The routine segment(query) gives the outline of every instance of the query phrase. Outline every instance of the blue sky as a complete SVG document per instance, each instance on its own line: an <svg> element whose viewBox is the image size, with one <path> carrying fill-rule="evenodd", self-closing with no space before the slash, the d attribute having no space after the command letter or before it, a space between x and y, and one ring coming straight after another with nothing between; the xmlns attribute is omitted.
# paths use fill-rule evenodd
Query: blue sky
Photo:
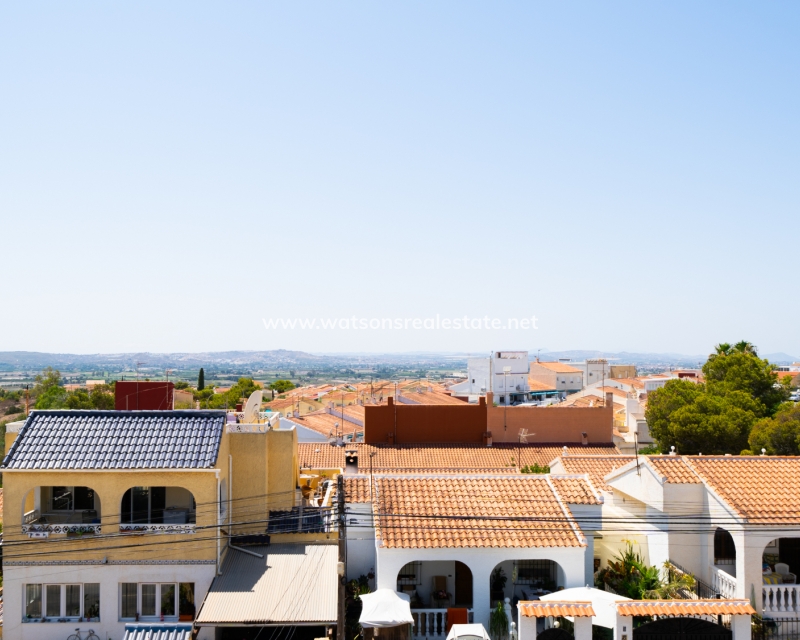
<svg viewBox="0 0 800 640"><path fill-rule="evenodd" d="M792 2L462 2L250 2L6 3L0 15L0 228L3 282L0 350L91 352L290 348L319 352L568 348L706 353L716 341L748 339L764 350L800 355L797 253L800 194L800 5ZM445 317L539 318L536 330L265 330L263 318L426 318Z"/></svg>

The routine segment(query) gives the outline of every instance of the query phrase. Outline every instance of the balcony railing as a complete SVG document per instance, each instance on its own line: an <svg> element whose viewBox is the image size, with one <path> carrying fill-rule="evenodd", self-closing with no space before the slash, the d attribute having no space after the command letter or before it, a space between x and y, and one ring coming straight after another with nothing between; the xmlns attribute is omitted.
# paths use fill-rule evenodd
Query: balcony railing
<svg viewBox="0 0 800 640"><path fill-rule="evenodd" d="M794 584L780 584L776 585L762 585L763 610L764 616L772 618L783 617L797 617L800 613L800 585Z"/></svg>
<svg viewBox="0 0 800 640"><path fill-rule="evenodd" d="M415 640L426 638L431 639L446 638L447 634L447 608L431 608L429 609L412 609L411 613L414 620L412 635ZM468 609L468 619L472 623L473 615L473 609Z"/></svg>
<svg viewBox="0 0 800 640"><path fill-rule="evenodd" d="M179 534L192 534L196 533L196 524L147 524L139 523L137 524L120 524L119 528L120 532L131 533L156 533Z"/></svg>
<svg viewBox="0 0 800 640"><path fill-rule="evenodd" d="M728 573L716 567L712 567L712 587L724 598L732 599L736 597L737 579Z"/></svg>
<svg viewBox="0 0 800 640"><path fill-rule="evenodd" d="M72 533L87 534L97 534L101 533L101 525L95 524L22 524L22 533L43 533L66 534Z"/></svg>

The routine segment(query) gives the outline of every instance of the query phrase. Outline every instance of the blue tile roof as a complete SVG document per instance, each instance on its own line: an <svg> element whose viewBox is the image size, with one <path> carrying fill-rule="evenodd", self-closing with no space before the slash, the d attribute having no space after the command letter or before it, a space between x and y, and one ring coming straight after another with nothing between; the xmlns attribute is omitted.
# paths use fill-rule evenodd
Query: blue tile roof
<svg viewBox="0 0 800 640"><path fill-rule="evenodd" d="M225 411L115 411L75 410L41 410L31 412L0 467L6 469L117 469L210 468L215 465L226 417Z"/></svg>

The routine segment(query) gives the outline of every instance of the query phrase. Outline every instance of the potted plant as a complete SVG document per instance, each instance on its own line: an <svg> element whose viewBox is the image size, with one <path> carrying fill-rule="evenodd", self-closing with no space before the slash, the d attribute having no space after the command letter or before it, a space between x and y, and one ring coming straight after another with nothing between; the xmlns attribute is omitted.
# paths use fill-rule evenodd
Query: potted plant
<svg viewBox="0 0 800 640"><path fill-rule="evenodd" d="M498 600L502 603L505 596L505 588L507 581L507 577L502 567L497 566L492 572L490 578L490 596L491 600Z"/></svg>
<svg viewBox="0 0 800 640"><path fill-rule="evenodd" d="M489 634L493 640L506 640L508 633L509 621L506 613L503 600L500 600L492 611L490 618L490 623Z"/></svg>

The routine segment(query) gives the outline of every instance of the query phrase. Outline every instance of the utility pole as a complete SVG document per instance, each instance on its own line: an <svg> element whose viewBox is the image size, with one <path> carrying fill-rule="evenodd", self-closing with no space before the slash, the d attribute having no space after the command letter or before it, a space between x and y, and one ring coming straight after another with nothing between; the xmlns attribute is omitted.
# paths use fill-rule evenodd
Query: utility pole
<svg viewBox="0 0 800 640"><path fill-rule="evenodd" d="M26 418L28 417L29 413L29 385L25 385L25 410Z"/></svg>
<svg viewBox="0 0 800 640"><path fill-rule="evenodd" d="M338 640L345 640L346 569L346 525L345 502L344 475L340 473L337 478L337 500L338 534L338 559L337 572L339 581L338 596L337 627L337 636Z"/></svg>

